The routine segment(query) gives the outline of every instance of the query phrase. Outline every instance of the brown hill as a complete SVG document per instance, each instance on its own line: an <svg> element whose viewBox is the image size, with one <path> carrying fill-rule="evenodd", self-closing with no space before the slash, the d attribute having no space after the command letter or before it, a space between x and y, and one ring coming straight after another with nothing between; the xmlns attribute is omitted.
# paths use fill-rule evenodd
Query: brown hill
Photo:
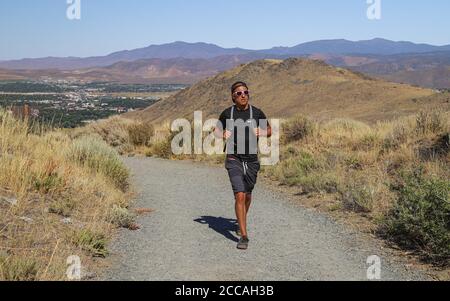
<svg viewBox="0 0 450 301"><path fill-rule="evenodd" d="M247 63L260 58L266 58L261 55L252 55L239 55L221 56L209 59L194 59L184 58L162 59L154 59L140 60L132 62L120 62L107 67L78 70L79 75L86 76L97 77L102 76L107 78L111 81L128 82L132 81L146 83L171 83L192 84L204 79L215 75L243 63Z"/></svg>
<svg viewBox="0 0 450 301"><path fill-rule="evenodd" d="M412 84L430 88L445 89L450 88L450 51L443 51L439 52L407 54L387 56L372 56L372 61L365 64L357 65L341 64L356 71L361 72L396 82ZM331 63L335 65L333 61Z"/></svg>
<svg viewBox="0 0 450 301"><path fill-rule="evenodd" d="M398 84L379 79L373 79L364 75L344 69L333 67L321 61L295 58L284 60L261 60L239 66L235 68L198 83L144 110L125 115L130 118L136 118L156 123L183 117L192 118L194 111L199 110L203 111L204 117L217 117L220 112L231 104L229 88L234 81L241 80L246 81L250 86L252 104L263 109L272 118L284 118L300 113L319 119L342 118L352 118L372 122L379 120L391 119L415 112L421 108L434 107L442 104L448 106L448 95L435 100L434 91L404 84Z"/></svg>
<svg viewBox="0 0 450 301"><path fill-rule="evenodd" d="M380 76L391 81L407 83L420 86L433 88L444 89L450 89L450 66L436 67L438 68L419 70L410 70L400 71L392 74L384 75Z"/></svg>

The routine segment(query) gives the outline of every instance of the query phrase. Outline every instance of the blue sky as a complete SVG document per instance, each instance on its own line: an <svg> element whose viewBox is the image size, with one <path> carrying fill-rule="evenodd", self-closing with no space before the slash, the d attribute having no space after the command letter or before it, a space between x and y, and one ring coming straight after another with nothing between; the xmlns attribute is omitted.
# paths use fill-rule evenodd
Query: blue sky
<svg viewBox="0 0 450 301"><path fill-rule="evenodd" d="M321 39L345 38L351 40L360 40L380 37L395 40L404 40L439 45L450 44L450 0L381 0L382 8L381 20L369 20L366 15L368 4L363 0L226 0L81 0L81 20L71 21L66 18L67 0L0 0L0 60L30 57L59 56L83 56L104 55L115 51L143 47L153 44L169 43L174 41L201 42L213 43L223 47L238 47L250 49L263 49L275 46L292 46L304 42Z"/></svg>

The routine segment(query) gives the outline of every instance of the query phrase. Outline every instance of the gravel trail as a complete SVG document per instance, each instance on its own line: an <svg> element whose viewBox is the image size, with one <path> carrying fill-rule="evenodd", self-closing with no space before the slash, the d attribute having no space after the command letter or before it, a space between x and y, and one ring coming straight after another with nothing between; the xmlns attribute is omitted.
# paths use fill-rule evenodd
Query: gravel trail
<svg viewBox="0 0 450 301"><path fill-rule="evenodd" d="M254 193L254 199L249 215L249 248L246 252L236 249L234 202L230 184L225 169L194 163L135 157L123 159L132 172L132 181L139 195L134 206L155 209L152 213L139 217L137 222L143 227L137 231L122 230L109 248L113 254L113 264L101 278L105 280L178 280L195 281L212 280L225 281L260 280L367 280L368 257L375 254L381 258L381 280L428 280L427 276L418 271L406 268L402 261L373 241L321 214L305 208L258 183Z"/></svg>

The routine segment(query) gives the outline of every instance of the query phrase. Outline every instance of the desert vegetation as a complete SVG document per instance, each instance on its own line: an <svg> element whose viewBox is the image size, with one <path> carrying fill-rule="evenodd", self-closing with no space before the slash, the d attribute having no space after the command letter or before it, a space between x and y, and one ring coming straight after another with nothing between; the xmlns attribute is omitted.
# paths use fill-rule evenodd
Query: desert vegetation
<svg viewBox="0 0 450 301"><path fill-rule="evenodd" d="M355 212L365 216L376 225L376 233L404 248L416 252L425 260L440 265L448 265L450 256L450 117L448 112L435 110L422 111L416 115L388 122L381 122L371 125L348 119L336 119L331 121L318 123L303 116L297 116L286 120L283 126L281 158L281 164L264 169L265 175L282 184L297 188L301 194L312 196L329 195L335 201L328 205L330 210L339 210Z"/></svg>
<svg viewBox="0 0 450 301"><path fill-rule="evenodd" d="M72 138L62 130L55 130L50 127L15 118L6 111L0 110L0 280L67 280L66 271L68 267L67 258L74 255L81 259L81 272L84 277L92 276L99 264L98 258L108 256L108 242L116 227L128 227L133 217L127 210L132 193L129 188L128 179L128 171L121 161L118 152L104 141L101 136L85 133Z"/></svg>

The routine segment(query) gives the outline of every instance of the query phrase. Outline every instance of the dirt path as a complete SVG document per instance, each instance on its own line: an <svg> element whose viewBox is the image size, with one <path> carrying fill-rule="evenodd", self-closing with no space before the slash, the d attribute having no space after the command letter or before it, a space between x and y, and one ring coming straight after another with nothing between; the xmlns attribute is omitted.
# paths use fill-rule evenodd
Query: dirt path
<svg viewBox="0 0 450 301"><path fill-rule="evenodd" d="M394 257L378 247L374 242L335 222L326 216L306 209L260 185L255 190L254 200L249 217L249 231L250 245L247 251L236 250L234 202L225 169L192 163L145 158L123 158L132 171L134 184L139 194L135 207L153 208L155 212L139 218L138 222L143 228L137 231L122 230L111 248L114 257L112 267L106 271L103 279L110 280L300 280L367 280L367 258L373 254L381 258L381 280L424 280L429 278L418 271L409 270Z"/></svg>

